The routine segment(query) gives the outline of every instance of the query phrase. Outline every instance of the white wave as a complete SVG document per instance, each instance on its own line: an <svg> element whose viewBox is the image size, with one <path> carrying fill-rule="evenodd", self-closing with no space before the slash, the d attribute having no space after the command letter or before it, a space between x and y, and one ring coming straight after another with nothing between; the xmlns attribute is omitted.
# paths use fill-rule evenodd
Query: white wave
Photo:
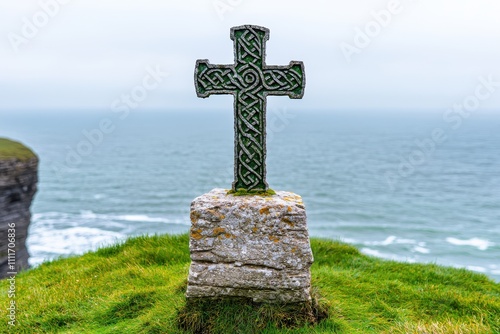
<svg viewBox="0 0 500 334"><path fill-rule="evenodd" d="M59 230L55 229L37 228L28 236L28 249L31 254L39 254L39 256L34 256L29 260L31 265L37 265L44 261L56 258L60 256L81 254L88 251L94 250L103 246L112 244L127 237L127 234L87 227L73 227ZM42 256L49 254L49 256Z"/></svg>
<svg viewBox="0 0 500 334"><path fill-rule="evenodd" d="M472 238L467 240L463 240L451 237L445 238L448 243L459 246L470 246L475 247L482 251L486 250L490 247L494 246L495 244L487 240L476 238Z"/></svg>
<svg viewBox="0 0 500 334"><path fill-rule="evenodd" d="M487 272L486 268L479 266L474 266L468 265L470 266L466 266L466 269L473 271L482 273L486 273Z"/></svg>
<svg viewBox="0 0 500 334"><path fill-rule="evenodd" d="M353 244L357 244L359 242L355 239L349 238L341 238L340 240L345 243Z"/></svg>
<svg viewBox="0 0 500 334"><path fill-rule="evenodd" d="M413 251L416 252L424 254L429 254L430 252L430 250L429 249L424 247L417 246L413 248Z"/></svg>
<svg viewBox="0 0 500 334"><path fill-rule="evenodd" d="M44 219L64 218L67 218L69 215L65 213L57 212L46 212L44 213L34 213L32 216L32 221L38 221Z"/></svg>
<svg viewBox="0 0 500 334"><path fill-rule="evenodd" d="M381 258L389 260L399 261L402 262L415 263L416 259L412 258L404 257L393 254L391 254L383 253L377 250L369 248L364 247L359 250L364 254Z"/></svg>
<svg viewBox="0 0 500 334"><path fill-rule="evenodd" d="M100 214L96 214L91 211L81 211L80 217L86 219L93 219L113 221L143 222L164 223L169 223L173 222L170 219L162 217L152 217L147 215L141 214L119 215Z"/></svg>
<svg viewBox="0 0 500 334"><path fill-rule="evenodd" d="M119 215L101 214L97 214L90 210L81 210L79 215L71 214L67 213L53 212L39 213L33 214L32 218L33 222L37 222L51 220L56 220L58 221L71 219L73 221L77 221L78 219L108 221L122 221L135 222L179 224L186 225L187 216L185 220L179 219L172 220L165 217L153 217L143 214L131 214Z"/></svg>
<svg viewBox="0 0 500 334"><path fill-rule="evenodd" d="M452 264L451 265L452 267L457 268L462 268L473 271L486 274L489 275L500 275L500 270L494 268L498 268L498 266L494 264L491 264L486 267L475 265Z"/></svg>
<svg viewBox="0 0 500 334"><path fill-rule="evenodd" d="M33 222L30 226L30 231L27 242L28 249L31 255L29 263L36 266L44 261L55 259L61 256L76 255L122 240L130 236L144 233L143 227L155 223L189 225L189 217L184 222L180 219L171 220L163 217L153 217L146 215L121 215L99 214L89 210L83 210L78 213L70 213L50 212L33 214Z"/></svg>
<svg viewBox="0 0 500 334"><path fill-rule="evenodd" d="M43 214L33 214L32 217L32 221L36 221L42 218L43 216Z"/></svg>
<svg viewBox="0 0 500 334"><path fill-rule="evenodd" d="M85 219L94 219L98 216L95 213L89 210L84 210L80 211L80 216Z"/></svg>
<svg viewBox="0 0 500 334"><path fill-rule="evenodd" d="M395 236L390 236L385 239L386 240L380 241L368 241L363 243L364 245L371 246L388 246L394 244L408 244L413 245L417 244L422 245L424 245L420 247L425 247L425 243L419 243L413 239L409 239L399 238Z"/></svg>
<svg viewBox="0 0 500 334"><path fill-rule="evenodd" d="M382 246L387 246L393 244L394 242L397 238L396 236L389 236L383 241L369 241L364 243L365 245Z"/></svg>
<svg viewBox="0 0 500 334"><path fill-rule="evenodd" d="M135 222L152 222L171 223L170 219L166 218L156 217L152 217L145 215L119 215L121 216L116 216L114 217L118 220L130 221Z"/></svg>
<svg viewBox="0 0 500 334"><path fill-rule="evenodd" d="M367 255L379 257L382 257L382 253L380 251L372 249L367 248L363 248L362 247L361 252Z"/></svg>
<svg viewBox="0 0 500 334"><path fill-rule="evenodd" d="M397 240L396 238L396 243L399 244L417 244L417 241L412 239L408 239L398 238Z"/></svg>

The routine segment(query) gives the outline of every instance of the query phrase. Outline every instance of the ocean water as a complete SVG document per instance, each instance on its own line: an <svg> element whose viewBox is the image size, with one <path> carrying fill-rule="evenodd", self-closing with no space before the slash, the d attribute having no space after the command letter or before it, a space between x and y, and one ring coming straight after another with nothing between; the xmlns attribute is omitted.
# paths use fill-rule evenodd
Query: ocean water
<svg viewBox="0 0 500 334"><path fill-rule="evenodd" d="M443 112L391 112L332 112L282 110L276 109L268 112L268 182L273 189L292 191L301 195L306 203L310 235L345 241L359 247L365 254L408 262L429 262L470 269L500 280L500 114L478 112L463 121L443 119ZM135 112L123 119L110 112L84 112L80 111L15 113L0 114L0 135L22 141L34 149L41 158L39 190L32 208L33 216L28 242L32 265L62 256L80 254L134 235L161 233L183 233L189 230L189 205L194 198L216 187L229 188L233 178L233 117L231 111L197 112L187 110L174 112ZM101 135L94 130L100 127L107 131Z"/></svg>

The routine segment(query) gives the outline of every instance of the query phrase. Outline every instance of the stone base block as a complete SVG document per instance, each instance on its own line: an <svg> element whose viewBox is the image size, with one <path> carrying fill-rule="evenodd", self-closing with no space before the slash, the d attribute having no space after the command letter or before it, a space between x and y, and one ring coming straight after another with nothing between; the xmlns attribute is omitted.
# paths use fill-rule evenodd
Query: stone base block
<svg viewBox="0 0 500 334"><path fill-rule="evenodd" d="M278 192L272 196L240 196L228 195L225 189L216 189L195 199L191 205L190 255L192 261L188 276L187 298L249 297L256 302L271 302L292 303L310 301L310 269L313 259L308 233L305 208L300 196L289 192Z"/></svg>

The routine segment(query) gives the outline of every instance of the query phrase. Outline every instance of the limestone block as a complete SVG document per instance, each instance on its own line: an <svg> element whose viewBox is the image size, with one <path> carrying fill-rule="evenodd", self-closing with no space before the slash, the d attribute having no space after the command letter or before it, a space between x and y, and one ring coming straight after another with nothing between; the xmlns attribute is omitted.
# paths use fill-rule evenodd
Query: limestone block
<svg viewBox="0 0 500 334"><path fill-rule="evenodd" d="M301 196L288 192L278 192L272 196L240 196L228 195L225 189L216 189L195 199L191 205L191 213L190 252L192 261L189 273L187 293L187 298L210 297L223 297L227 296L252 298L255 302L281 302L290 303L310 300L310 267L313 262L308 233L305 208Z"/></svg>

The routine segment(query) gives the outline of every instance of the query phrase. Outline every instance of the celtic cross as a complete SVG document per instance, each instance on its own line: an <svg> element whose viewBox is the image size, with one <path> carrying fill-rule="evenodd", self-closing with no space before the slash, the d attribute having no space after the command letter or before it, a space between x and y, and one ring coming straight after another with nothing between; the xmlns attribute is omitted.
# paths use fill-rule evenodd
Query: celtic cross
<svg viewBox="0 0 500 334"><path fill-rule="evenodd" d="M206 98L213 94L234 94L235 142L235 165L234 170L235 178L231 188L235 191L268 191L268 185L266 181L266 167L265 163L266 153L266 96L271 95L286 95L293 99L299 99L303 97L305 86L305 75L303 62L293 61L287 66L269 66L265 65L266 48L266 42L269 38L269 30L263 27L248 25L232 28L230 37L234 42L234 49L235 63L231 65L211 65L207 59L197 61L195 71L195 86L198 97Z"/></svg>

